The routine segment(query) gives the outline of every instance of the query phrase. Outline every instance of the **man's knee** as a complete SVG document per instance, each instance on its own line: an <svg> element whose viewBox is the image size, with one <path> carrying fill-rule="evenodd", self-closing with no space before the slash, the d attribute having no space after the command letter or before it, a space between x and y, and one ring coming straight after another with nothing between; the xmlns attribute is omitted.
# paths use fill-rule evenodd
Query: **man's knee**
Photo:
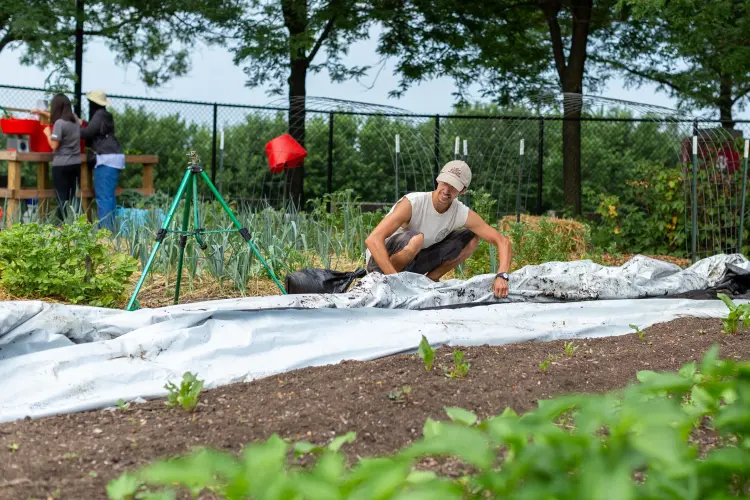
<svg viewBox="0 0 750 500"><path fill-rule="evenodd" d="M466 249L471 255L477 249L481 239L480 237L475 235L469 242L466 248Z"/></svg>
<svg viewBox="0 0 750 500"><path fill-rule="evenodd" d="M474 235L469 241L460 252L458 256L453 260L461 262L469 258L476 250L481 240L478 236Z"/></svg>
<svg viewBox="0 0 750 500"><path fill-rule="evenodd" d="M418 254L422 247L424 241L424 237L423 233L418 233L411 237L411 238L405 247L404 246L403 252L408 256L410 260L414 258Z"/></svg>

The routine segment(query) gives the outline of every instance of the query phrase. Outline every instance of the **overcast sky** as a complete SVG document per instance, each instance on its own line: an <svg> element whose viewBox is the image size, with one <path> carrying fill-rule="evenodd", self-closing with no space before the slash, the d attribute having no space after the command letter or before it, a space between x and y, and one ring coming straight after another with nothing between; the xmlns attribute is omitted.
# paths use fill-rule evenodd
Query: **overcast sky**
<svg viewBox="0 0 750 500"><path fill-rule="evenodd" d="M117 66L112 55L102 43L92 42L86 48L84 59L83 88L87 90L99 88L113 94L258 105L266 104L277 98L267 96L262 88L250 89L245 86L246 78L241 69L233 64L231 54L223 48L202 47L195 51L192 58L192 70L187 76L177 79L158 89L148 89L139 81L136 69ZM380 74L372 89L367 88L372 82L374 74L361 83L353 81L341 84L330 83L325 72L309 76L307 84L308 95L359 101L400 107L412 112L422 114L449 113L454 102L451 94L454 88L451 80L446 78L430 81L413 88L401 99L388 99L388 92L397 87L398 77L393 75L394 64L389 62ZM43 85L46 73L36 68L23 66L18 62L19 52L4 50L0 55L0 66L3 70L0 79L1 84L38 87ZM607 97L674 108L675 102L662 92L657 93L654 86L646 86L639 89L624 90L621 80L615 80L600 95ZM375 52L375 39L354 44L350 51L349 58L359 64L377 65L379 58ZM744 117L748 113L736 114L737 118ZM12 107L14 103L1 103Z"/></svg>

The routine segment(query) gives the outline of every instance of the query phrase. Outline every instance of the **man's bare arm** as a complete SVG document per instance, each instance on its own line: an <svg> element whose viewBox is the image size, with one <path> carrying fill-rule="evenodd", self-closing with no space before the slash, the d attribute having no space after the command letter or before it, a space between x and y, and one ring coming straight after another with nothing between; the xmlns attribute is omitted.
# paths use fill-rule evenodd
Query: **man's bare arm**
<svg viewBox="0 0 750 500"><path fill-rule="evenodd" d="M390 260L385 244L385 240L389 237L394 234L396 230L411 219L411 204L407 198L402 198L391 213L387 215L375 228L365 241L367 247L371 254L372 258L384 274L394 274L397 272Z"/></svg>

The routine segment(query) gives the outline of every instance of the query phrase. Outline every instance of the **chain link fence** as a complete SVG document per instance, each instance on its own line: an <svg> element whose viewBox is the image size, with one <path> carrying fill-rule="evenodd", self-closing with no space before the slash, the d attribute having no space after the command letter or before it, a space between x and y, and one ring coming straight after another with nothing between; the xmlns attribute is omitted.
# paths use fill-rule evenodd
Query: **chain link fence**
<svg viewBox="0 0 750 500"><path fill-rule="evenodd" d="M347 188L361 203L374 208L391 206L405 192L432 189L438 171L449 159L463 158L471 165L474 176L470 192L461 198L473 208L483 191L490 194L497 217L519 213L564 215L562 119L558 116L419 115L352 106L339 108L320 106L310 98L306 117L304 177L305 200L313 200ZM742 200L740 176L735 164L730 173L716 154L726 142L718 123L629 114L627 109L611 109L596 116L581 117L581 199L584 216L593 222L603 245L630 237L630 247L658 248L665 253L701 255L740 249L739 233ZM257 206L281 206L284 202L284 177L269 171L264 149L267 141L288 131L288 111L283 106L267 107L110 95L119 138L127 154L150 154L159 156L154 178L155 187L167 198L175 193L187 165L187 152L197 151L212 179L226 199ZM27 109L36 107L40 99L52 99L43 89L0 85L0 107ZM701 157L702 168L693 176L690 150L685 157L684 145L697 131L710 152ZM141 170L130 167L121 174L120 185L126 188L141 186ZM733 148L740 151L750 123L738 121L734 126ZM36 166L24 165L23 186L36 186ZM650 243L649 231L667 232L665 248ZM6 184L7 165L0 163L0 187ZM693 245L691 223L697 221L697 244ZM6 137L0 134L0 149L6 146ZM89 117L84 98L82 115ZM693 204L693 179L697 187ZM208 195L208 188L201 186L202 194Z"/></svg>

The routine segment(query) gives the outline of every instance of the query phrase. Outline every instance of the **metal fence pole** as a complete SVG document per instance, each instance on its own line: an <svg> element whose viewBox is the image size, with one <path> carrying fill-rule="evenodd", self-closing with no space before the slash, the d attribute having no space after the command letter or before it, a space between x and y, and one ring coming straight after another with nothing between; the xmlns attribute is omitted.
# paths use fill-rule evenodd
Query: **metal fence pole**
<svg viewBox="0 0 750 500"><path fill-rule="evenodd" d="M213 105L213 128L212 133L213 137L212 144L212 150L211 173L211 180L214 184L216 180L216 171L217 149L217 128L218 106L215 102Z"/></svg>
<svg viewBox="0 0 750 500"><path fill-rule="evenodd" d="M520 222L521 196L521 186L523 166L524 156L524 139L520 139L520 154L518 172L518 180L516 198L516 218L517 222Z"/></svg>
<svg viewBox="0 0 750 500"><path fill-rule="evenodd" d="M538 151L537 172L538 176L537 191L537 215L542 215L543 179L543 168L544 146L544 118L539 118L538 145Z"/></svg>
<svg viewBox="0 0 750 500"><path fill-rule="evenodd" d="M327 177L327 186L326 190L327 194L331 195L333 191L333 157L334 135L334 112L329 112L329 124L328 147ZM331 213L331 202L329 197L327 205L327 211Z"/></svg>
<svg viewBox="0 0 750 500"><path fill-rule="evenodd" d="M692 178L691 187L692 200L691 243L691 257L693 263L697 261L697 219L698 215L697 206L697 163L698 141L698 137L694 133L693 138Z"/></svg>
<svg viewBox="0 0 750 500"><path fill-rule="evenodd" d="M745 204L746 196L746 187L748 164L748 155L750 147L750 140L746 139L744 143L744 164L742 176L743 176L742 182L740 219L737 252L742 254L743 233L744 227Z"/></svg>
<svg viewBox="0 0 750 500"><path fill-rule="evenodd" d="M434 175L433 175L435 187L437 187L437 183L436 179L439 174L440 164L440 115L435 115L435 131L434 154Z"/></svg>

